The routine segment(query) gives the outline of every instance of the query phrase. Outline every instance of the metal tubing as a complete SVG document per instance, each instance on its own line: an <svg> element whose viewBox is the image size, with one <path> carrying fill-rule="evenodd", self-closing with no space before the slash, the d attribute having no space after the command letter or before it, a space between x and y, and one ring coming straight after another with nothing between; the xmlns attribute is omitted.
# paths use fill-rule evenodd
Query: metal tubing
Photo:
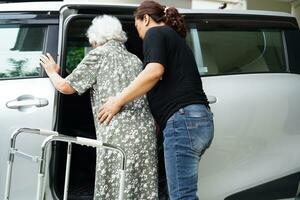
<svg viewBox="0 0 300 200"><path fill-rule="evenodd" d="M65 178L64 189L64 193L63 200L67 200L68 196L68 191L69 181L70 167L71 159L72 147L72 143L68 142L67 158L66 163Z"/></svg>
<svg viewBox="0 0 300 200"><path fill-rule="evenodd" d="M96 148L101 148L108 149L119 152L122 160L121 164L120 177L120 181L119 200L123 199L124 190L125 182L125 176L126 164L127 160L124 150L116 146L98 141L86 138L74 137L63 135L58 134L58 132L46 130L25 128L19 128L14 131L11 137L10 144L10 148L7 169L7 176L5 190L5 200L9 200L11 184L12 170L14 160L14 156L17 151L15 147L16 145L16 140L18 135L23 132L35 134L40 135L48 136L43 142L41 146L42 151L40 160L39 164L39 168L37 188L37 195L36 199L41 200L44 195L43 187L45 183L45 171L47 159L48 147L53 141L64 142L68 143L68 151L66 163L65 187L64 194L64 200L67 199L69 180L70 167L71 159L72 147L72 143L81 145L85 145L90 146Z"/></svg>
<svg viewBox="0 0 300 200"><path fill-rule="evenodd" d="M12 164L13 166L12 162L8 161L7 168L6 180L5 187L4 200L9 200L10 194L11 181L12 171Z"/></svg>
<svg viewBox="0 0 300 200"><path fill-rule="evenodd" d="M9 200L10 196L11 182L12 175L12 171L14 160L14 151L12 150L15 150L16 140L17 136L24 130L21 128L20 129L16 129L11 136L10 143L10 147L8 160L7 165L7 170L5 186L4 198L5 200Z"/></svg>
<svg viewBox="0 0 300 200"><path fill-rule="evenodd" d="M124 189L125 185L125 175L126 165L127 159L124 150L116 146L106 143L100 143L94 142L92 143L88 142L88 143L85 141L81 143L78 141L76 137L72 137L59 134L61 135L57 136L50 136L45 139L42 145L42 155L41 159L40 168L39 170L41 174L45 174L45 169L46 163L44 162L46 159L46 150L49 144L50 144L54 141L72 143L83 145L87 145L96 148L101 148L108 149L119 152L121 156L122 162L121 161L120 180L119 199L119 200L123 200Z"/></svg>
<svg viewBox="0 0 300 200"><path fill-rule="evenodd" d="M119 200L123 200L124 199L124 195L125 181L125 170L120 170L120 180L119 195Z"/></svg>
<svg viewBox="0 0 300 200"><path fill-rule="evenodd" d="M15 130L11 136L10 141L10 146L8 162L7 167L7 172L6 176L5 189L4 198L5 200L9 200L10 196L11 182L12 175L12 171L14 160L15 153L16 154L20 153L29 159L30 156L20 152L16 151L16 141L18 136L22 133L30 133L40 135L58 135L58 132L45 130L28 128L19 128ZM35 159L32 156L33 160Z"/></svg>
<svg viewBox="0 0 300 200"><path fill-rule="evenodd" d="M44 130L40 129L24 128L18 128L20 129L16 129L11 136L11 148L15 148L16 140L17 136L21 133L30 133L38 135L43 135L47 136L54 135L58 135L58 132L54 131Z"/></svg>
<svg viewBox="0 0 300 200"><path fill-rule="evenodd" d="M43 198L44 193L41 191L43 191L43 187L45 174L43 174L39 173L38 176L37 191L36 200L42 200Z"/></svg>
<svg viewBox="0 0 300 200"><path fill-rule="evenodd" d="M103 143L103 146L104 148L113 150L118 151L121 155L122 162L121 163L121 169L125 171L126 170L126 166L127 158L125 153L124 150L117 146L112 145L107 143Z"/></svg>

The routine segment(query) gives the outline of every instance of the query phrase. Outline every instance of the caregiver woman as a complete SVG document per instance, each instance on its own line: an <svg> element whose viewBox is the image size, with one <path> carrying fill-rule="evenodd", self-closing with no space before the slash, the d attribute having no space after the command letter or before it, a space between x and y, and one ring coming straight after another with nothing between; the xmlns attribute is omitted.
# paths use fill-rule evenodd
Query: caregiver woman
<svg viewBox="0 0 300 200"><path fill-rule="evenodd" d="M98 117L100 123L108 123L116 113L118 113L124 105L147 93L151 111L160 128L163 132L164 140L164 147L165 167L170 198L173 200L179 199L190 200L198 199L197 195L198 167L201 156L210 145L212 141L214 129L213 122L213 115L209 108L207 98L202 87L202 83L192 51L185 42L186 30L183 17L178 12L177 8L167 8L154 1L144 1L137 9L135 13L135 25L140 37L143 39L144 69L131 84L127 87L118 95L113 97L109 97L106 102L100 109Z"/></svg>

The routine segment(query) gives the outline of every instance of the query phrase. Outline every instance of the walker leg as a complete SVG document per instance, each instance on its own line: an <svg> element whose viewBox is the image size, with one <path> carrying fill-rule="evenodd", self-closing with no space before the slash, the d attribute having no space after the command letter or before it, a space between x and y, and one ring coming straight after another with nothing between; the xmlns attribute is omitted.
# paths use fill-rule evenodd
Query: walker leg
<svg viewBox="0 0 300 200"><path fill-rule="evenodd" d="M71 158L72 148L72 143L68 142L67 156L66 165L65 176L64 191L64 195L63 200L67 200L68 194L69 179L70 169Z"/></svg>
<svg viewBox="0 0 300 200"><path fill-rule="evenodd" d="M39 164L39 171L38 175L37 190L36 200L43 200L44 194L44 190L43 190L45 182L45 166L47 161L46 154L47 156L46 150L47 152L47 148L42 148L41 159L40 157Z"/></svg>
<svg viewBox="0 0 300 200"><path fill-rule="evenodd" d="M120 183L119 196L119 200L123 200L124 198L124 194L125 180L125 170L120 170Z"/></svg>
<svg viewBox="0 0 300 200"><path fill-rule="evenodd" d="M44 195L42 191L44 180L44 175L43 173L39 173L38 175L38 179L37 190L36 200L43 200L43 195Z"/></svg>
<svg viewBox="0 0 300 200"><path fill-rule="evenodd" d="M7 169L6 180L5 187L4 200L9 200L10 196L11 180L12 175L13 159L11 161L10 159L7 163ZM14 155L9 155L12 156Z"/></svg>

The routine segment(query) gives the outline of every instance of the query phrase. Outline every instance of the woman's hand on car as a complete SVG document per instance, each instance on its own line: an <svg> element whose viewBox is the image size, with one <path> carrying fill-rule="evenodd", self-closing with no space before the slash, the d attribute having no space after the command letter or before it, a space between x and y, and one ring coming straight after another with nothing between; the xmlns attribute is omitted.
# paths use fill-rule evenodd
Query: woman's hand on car
<svg viewBox="0 0 300 200"><path fill-rule="evenodd" d="M99 110L98 119L100 123L105 123L106 125L110 122L114 115L118 113L121 109L122 107L122 103L121 105L120 100L117 95L116 97L110 97L105 100L104 101L103 105L101 106Z"/></svg>
<svg viewBox="0 0 300 200"><path fill-rule="evenodd" d="M48 52L46 55L42 55L40 58L40 63L45 70L47 74L52 73L58 73L60 69L60 66L57 64L56 63L53 58Z"/></svg>

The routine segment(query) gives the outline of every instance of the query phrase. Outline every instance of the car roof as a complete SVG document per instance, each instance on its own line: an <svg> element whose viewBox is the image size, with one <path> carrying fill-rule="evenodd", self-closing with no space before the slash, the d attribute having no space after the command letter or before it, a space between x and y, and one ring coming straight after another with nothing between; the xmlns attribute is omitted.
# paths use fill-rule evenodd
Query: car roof
<svg viewBox="0 0 300 200"><path fill-rule="evenodd" d="M25 3L5 3L5 6L1 6L0 8L0 12L9 12L32 11L59 11L65 6L71 5L82 6L113 6L130 7L134 8L138 6L138 4L134 4L112 3L106 3L100 2L102 3L94 2L88 2L82 3L74 2L29 2ZM269 11L247 10L220 10L206 9L208 10L202 9L183 9L179 8L179 12L187 14L197 14L201 13L206 14L228 14L247 15L259 15L270 16L291 17L295 17L288 13Z"/></svg>
<svg viewBox="0 0 300 200"><path fill-rule="evenodd" d="M0 9L0 11L60 11L61 8L68 5L94 5L99 6L103 5L104 6L106 5L131 7L135 7L138 6L134 4L130 4L110 3L102 3L92 2L94 3L88 2L81 3L77 2L30 2L26 3L6 3L5 6L1 6Z"/></svg>

